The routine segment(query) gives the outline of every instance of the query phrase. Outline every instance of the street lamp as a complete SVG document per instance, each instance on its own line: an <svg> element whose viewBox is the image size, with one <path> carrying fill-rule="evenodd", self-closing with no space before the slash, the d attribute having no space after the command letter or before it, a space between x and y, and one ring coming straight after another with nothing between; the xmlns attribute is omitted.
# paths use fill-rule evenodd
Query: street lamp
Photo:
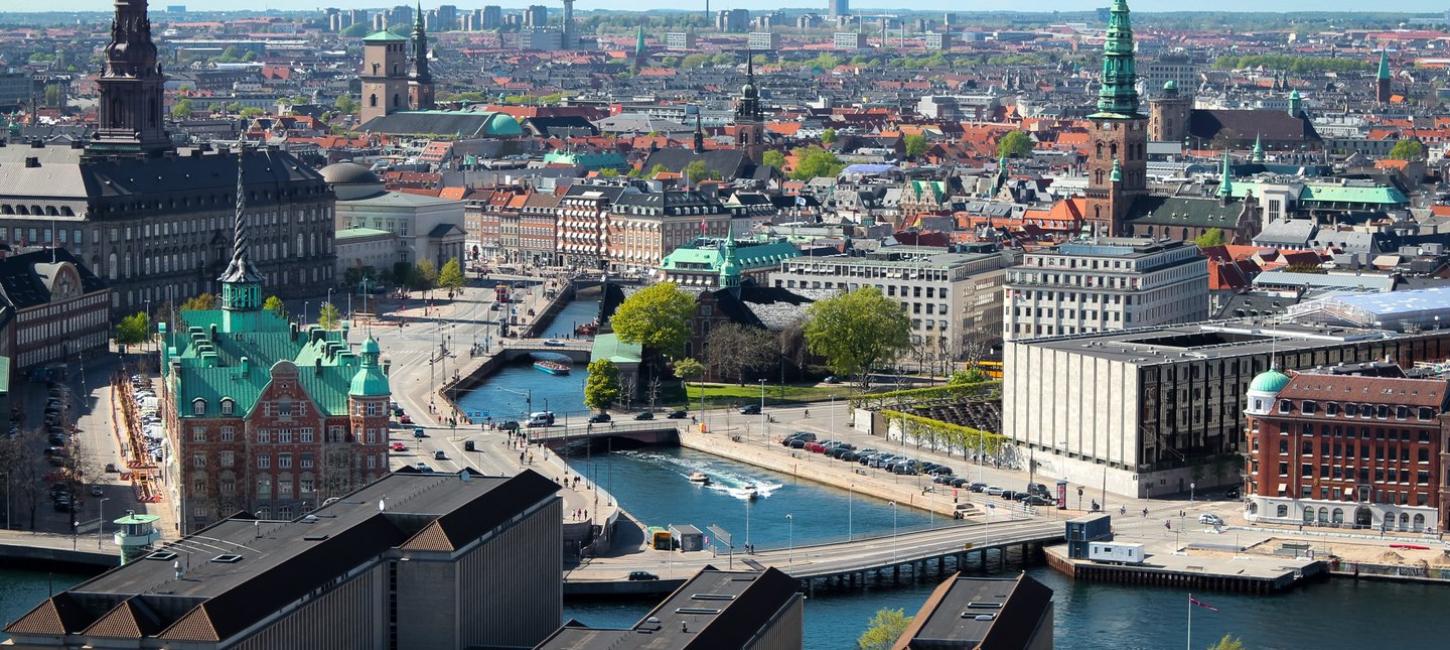
<svg viewBox="0 0 1450 650"><path fill-rule="evenodd" d="M892 560L895 564L897 557L897 505L896 501L892 501L888 504L892 507L893 515L892 551Z"/></svg>
<svg viewBox="0 0 1450 650"><path fill-rule="evenodd" d="M761 387L761 405L760 412L762 441L768 444L768 436L766 426L765 399L766 381L765 377L758 380Z"/></svg>
<svg viewBox="0 0 1450 650"><path fill-rule="evenodd" d="M793 564L793 515L788 513L786 517L788 524L788 566Z"/></svg>
<svg viewBox="0 0 1450 650"><path fill-rule="evenodd" d="M104 503L111 499L108 497L102 497L98 503L98 524L97 541L98 549L102 547L104 524Z"/></svg>
<svg viewBox="0 0 1450 650"><path fill-rule="evenodd" d="M854 483L849 483L848 500L848 542L853 540L853 513L854 491Z"/></svg>

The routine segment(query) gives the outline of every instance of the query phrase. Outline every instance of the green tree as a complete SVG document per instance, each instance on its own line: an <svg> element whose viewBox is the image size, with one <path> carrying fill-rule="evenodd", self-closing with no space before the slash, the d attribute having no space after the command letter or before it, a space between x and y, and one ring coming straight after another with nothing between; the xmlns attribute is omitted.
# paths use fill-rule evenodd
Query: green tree
<svg viewBox="0 0 1450 650"><path fill-rule="evenodd" d="M338 96L334 104L335 108L343 114L351 114L356 112L359 107L357 101L352 98L350 94L344 94Z"/></svg>
<svg viewBox="0 0 1450 650"><path fill-rule="evenodd" d="M319 311L317 324L324 329L329 330L338 329L341 323L341 315L336 306L329 302L324 302Z"/></svg>
<svg viewBox="0 0 1450 650"><path fill-rule="evenodd" d="M822 146L829 146L837 140L837 131L831 127L823 130L820 139Z"/></svg>
<svg viewBox="0 0 1450 650"><path fill-rule="evenodd" d="M197 311L212 310L216 308L216 298L213 294L207 293L202 293L187 300L179 307L183 311Z"/></svg>
<svg viewBox="0 0 1450 650"><path fill-rule="evenodd" d="M989 379L978 367L971 367L965 370L957 371L952 373L948 381L948 385L963 385L975 383Z"/></svg>
<svg viewBox="0 0 1450 650"><path fill-rule="evenodd" d="M684 176L692 182L697 182L703 180L720 180L720 175L717 171L711 170L705 161L697 159L686 165L682 172Z"/></svg>
<svg viewBox="0 0 1450 650"><path fill-rule="evenodd" d="M657 163L647 172L647 177L652 179L663 173L668 173L670 170L665 165Z"/></svg>
<svg viewBox="0 0 1450 650"><path fill-rule="evenodd" d="M348 38L360 38L368 34L370 29L370 25L366 23L356 23L342 30L341 35Z"/></svg>
<svg viewBox="0 0 1450 650"><path fill-rule="evenodd" d="M1245 646L1241 640L1226 633L1219 641L1209 647L1208 650L1245 650Z"/></svg>
<svg viewBox="0 0 1450 650"><path fill-rule="evenodd" d="M1023 131L1011 131L998 141L998 156L1009 158L1022 158L1030 156L1035 146L1030 136Z"/></svg>
<svg viewBox="0 0 1450 650"><path fill-rule="evenodd" d="M1423 145L1420 141L1413 139L1401 139L1395 143L1389 154L1390 159L1410 161L1419 160L1424 156L1424 149Z"/></svg>
<svg viewBox="0 0 1450 650"><path fill-rule="evenodd" d="M412 281L411 284L415 290L429 291L435 287L439 277L437 269L433 262L426 257L417 261L413 269Z"/></svg>
<svg viewBox="0 0 1450 650"><path fill-rule="evenodd" d="M620 305L611 319L612 328L622 341L658 351L667 357L673 357L682 352L690 333L690 321L695 311L695 300L692 295L678 288L673 282L663 282L635 292Z"/></svg>
<svg viewBox="0 0 1450 650"><path fill-rule="evenodd" d="M778 169L783 169L785 162L785 157L783 153L777 150L772 149L764 152L761 159L762 164Z"/></svg>
<svg viewBox="0 0 1450 650"><path fill-rule="evenodd" d="M1213 228L1196 237L1193 241L1200 249L1223 245L1227 243L1224 231L1218 228Z"/></svg>
<svg viewBox="0 0 1450 650"><path fill-rule="evenodd" d="M601 412L605 411L619 398L620 390L618 368L610 359L602 358L590 362L587 368L588 374L584 389L584 402L590 409Z"/></svg>
<svg viewBox="0 0 1450 650"><path fill-rule="evenodd" d="M226 112L235 114L241 112L244 107L240 102L234 101L225 104L223 108Z"/></svg>
<svg viewBox="0 0 1450 650"><path fill-rule="evenodd" d="M463 288L465 281L461 266L458 260L456 258L447 260L438 275L437 285L441 288L446 289L451 293L457 292Z"/></svg>
<svg viewBox="0 0 1450 650"><path fill-rule="evenodd" d="M791 177L796 180L808 180L818 177L833 177L839 174L844 167L835 154L819 147L808 147L795 150L797 161Z"/></svg>
<svg viewBox="0 0 1450 650"><path fill-rule="evenodd" d="M119 345L140 344L148 339L150 332L149 316L144 312L138 312L132 315L122 318L116 327L115 339Z"/></svg>
<svg viewBox="0 0 1450 650"><path fill-rule="evenodd" d="M700 378L703 375L705 368L701 362L691 357L686 357L675 361L672 365L672 369L675 376L681 380L682 387L682 391L688 398L688 382L692 379ZM700 413L703 418L703 390L701 396L701 408Z"/></svg>
<svg viewBox="0 0 1450 650"><path fill-rule="evenodd" d="M264 301L262 309L284 319L288 316L287 315L285 304L278 296L273 295L267 297Z"/></svg>
<svg viewBox="0 0 1450 650"><path fill-rule="evenodd" d="M265 113L262 109L255 107L245 107L240 110L239 114L241 117L249 119L261 116Z"/></svg>
<svg viewBox="0 0 1450 650"><path fill-rule="evenodd" d="M177 120L189 118L193 112L193 102L189 99L182 99L174 104L171 110L171 114L172 118Z"/></svg>
<svg viewBox="0 0 1450 650"><path fill-rule="evenodd" d="M867 629L858 639L858 649L863 650L889 650L911 622L913 617L905 616L903 609L882 609L877 611L870 621Z"/></svg>
<svg viewBox="0 0 1450 650"><path fill-rule="evenodd" d="M915 159L926 151L928 147L928 143L925 136L919 133L907 135L903 139L905 156L909 159Z"/></svg>
<svg viewBox="0 0 1450 650"><path fill-rule="evenodd" d="M612 167L606 167L598 170L598 175L603 178L614 178L619 176L619 170Z"/></svg>
<svg viewBox="0 0 1450 650"><path fill-rule="evenodd" d="M875 287L866 286L840 295L815 302L809 308L805 335L810 352L825 358L832 371L840 375L856 377L863 389L868 385L869 373L878 364L892 359L910 347L910 322L901 305L887 298Z"/></svg>

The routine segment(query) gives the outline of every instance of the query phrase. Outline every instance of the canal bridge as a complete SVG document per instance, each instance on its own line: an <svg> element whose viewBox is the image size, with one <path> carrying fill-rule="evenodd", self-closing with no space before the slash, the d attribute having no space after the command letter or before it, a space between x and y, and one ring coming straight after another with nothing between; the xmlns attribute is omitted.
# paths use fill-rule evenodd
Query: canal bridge
<svg viewBox="0 0 1450 650"><path fill-rule="evenodd" d="M733 554L717 545L716 552L704 551L687 553L646 550L623 556L591 559L585 564L566 573L565 594L657 593L670 591L706 565L725 568L738 564L741 569L773 567L798 579L809 594L818 586L865 587L871 578L898 580L904 571L914 576L930 572L934 565L937 572L970 568L974 563L986 568L990 554L1004 565L1010 551L1025 559L1039 552L1042 546L1063 540L1065 526L1061 520L1042 518L1019 518L972 525L965 524L927 530L861 537L847 541L760 550L748 555L739 552L744 540L736 539ZM657 581L628 581L629 573L642 570L659 576Z"/></svg>
<svg viewBox="0 0 1450 650"><path fill-rule="evenodd" d="M679 431L674 421L642 421L615 423L587 423L583 417L561 426L528 429L528 439L532 442L540 443L552 448L557 448L569 443L607 439L628 440L643 444L653 445L662 444L677 444Z"/></svg>
<svg viewBox="0 0 1450 650"><path fill-rule="evenodd" d="M585 363L589 361L593 343L591 339L559 339L526 338L522 339L507 339L503 341L500 349L494 353L502 362L510 362L525 356L530 357L541 354L550 354L566 357L575 363Z"/></svg>

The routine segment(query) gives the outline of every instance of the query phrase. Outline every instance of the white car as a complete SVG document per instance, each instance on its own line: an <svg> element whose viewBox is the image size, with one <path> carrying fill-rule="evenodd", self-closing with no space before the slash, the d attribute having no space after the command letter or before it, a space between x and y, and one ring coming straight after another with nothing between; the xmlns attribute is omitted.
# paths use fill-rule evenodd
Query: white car
<svg viewBox="0 0 1450 650"><path fill-rule="evenodd" d="M1211 513L1202 513L1198 519L1199 523L1214 526L1221 526L1225 524L1221 517Z"/></svg>

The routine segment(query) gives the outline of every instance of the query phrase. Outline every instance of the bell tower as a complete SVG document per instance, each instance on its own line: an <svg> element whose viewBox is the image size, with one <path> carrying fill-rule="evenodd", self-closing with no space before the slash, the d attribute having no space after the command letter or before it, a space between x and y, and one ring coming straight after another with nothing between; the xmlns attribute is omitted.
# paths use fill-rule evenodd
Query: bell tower
<svg viewBox="0 0 1450 650"><path fill-rule="evenodd" d="M1132 28L1126 0L1113 0L1104 48L1097 112L1091 115L1091 147L1088 164L1089 183L1085 203L1085 223L1098 235L1118 235L1122 228L1122 223L1136 197L1146 193L1146 151L1148 119L1139 112L1140 100L1135 87L1136 77Z"/></svg>
<svg viewBox="0 0 1450 650"><path fill-rule="evenodd" d="M424 24L423 13L420 3L415 14L416 18L413 33L413 44L414 52L413 69L409 82L409 102L412 110L430 110L434 108L435 102L434 85L428 65L428 43Z"/></svg>
<svg viewBox="0 0 1450 650"><path fill-rule="evenodd" d="M758 89L753 72L753 52L747 49L747 80L741 91L741 97L737 104L735 118L735 134L737 146L747 152L747 156L758 163L764 149L764 118L760 102Z"/></svg>
<svg viewBox="0 0 1450 650"><path fill-rule="evenodd" d="M360 121L364 124L373 119L398 111L407 110L411 102L407 64L407 39L383 29L363 38L363 69L360 75L361 87L361 98Z"/></svg>
<svg viewBox="0 0 1450 650"><path fill-rule="evenodd" d="M172 146L163 123L164 74L158 61L157 48L152 40L146 0L115 0L110 42L104 49L102 70L97 82L99 88L98 125L92 148L113 151L159 152Z"/></svg>

